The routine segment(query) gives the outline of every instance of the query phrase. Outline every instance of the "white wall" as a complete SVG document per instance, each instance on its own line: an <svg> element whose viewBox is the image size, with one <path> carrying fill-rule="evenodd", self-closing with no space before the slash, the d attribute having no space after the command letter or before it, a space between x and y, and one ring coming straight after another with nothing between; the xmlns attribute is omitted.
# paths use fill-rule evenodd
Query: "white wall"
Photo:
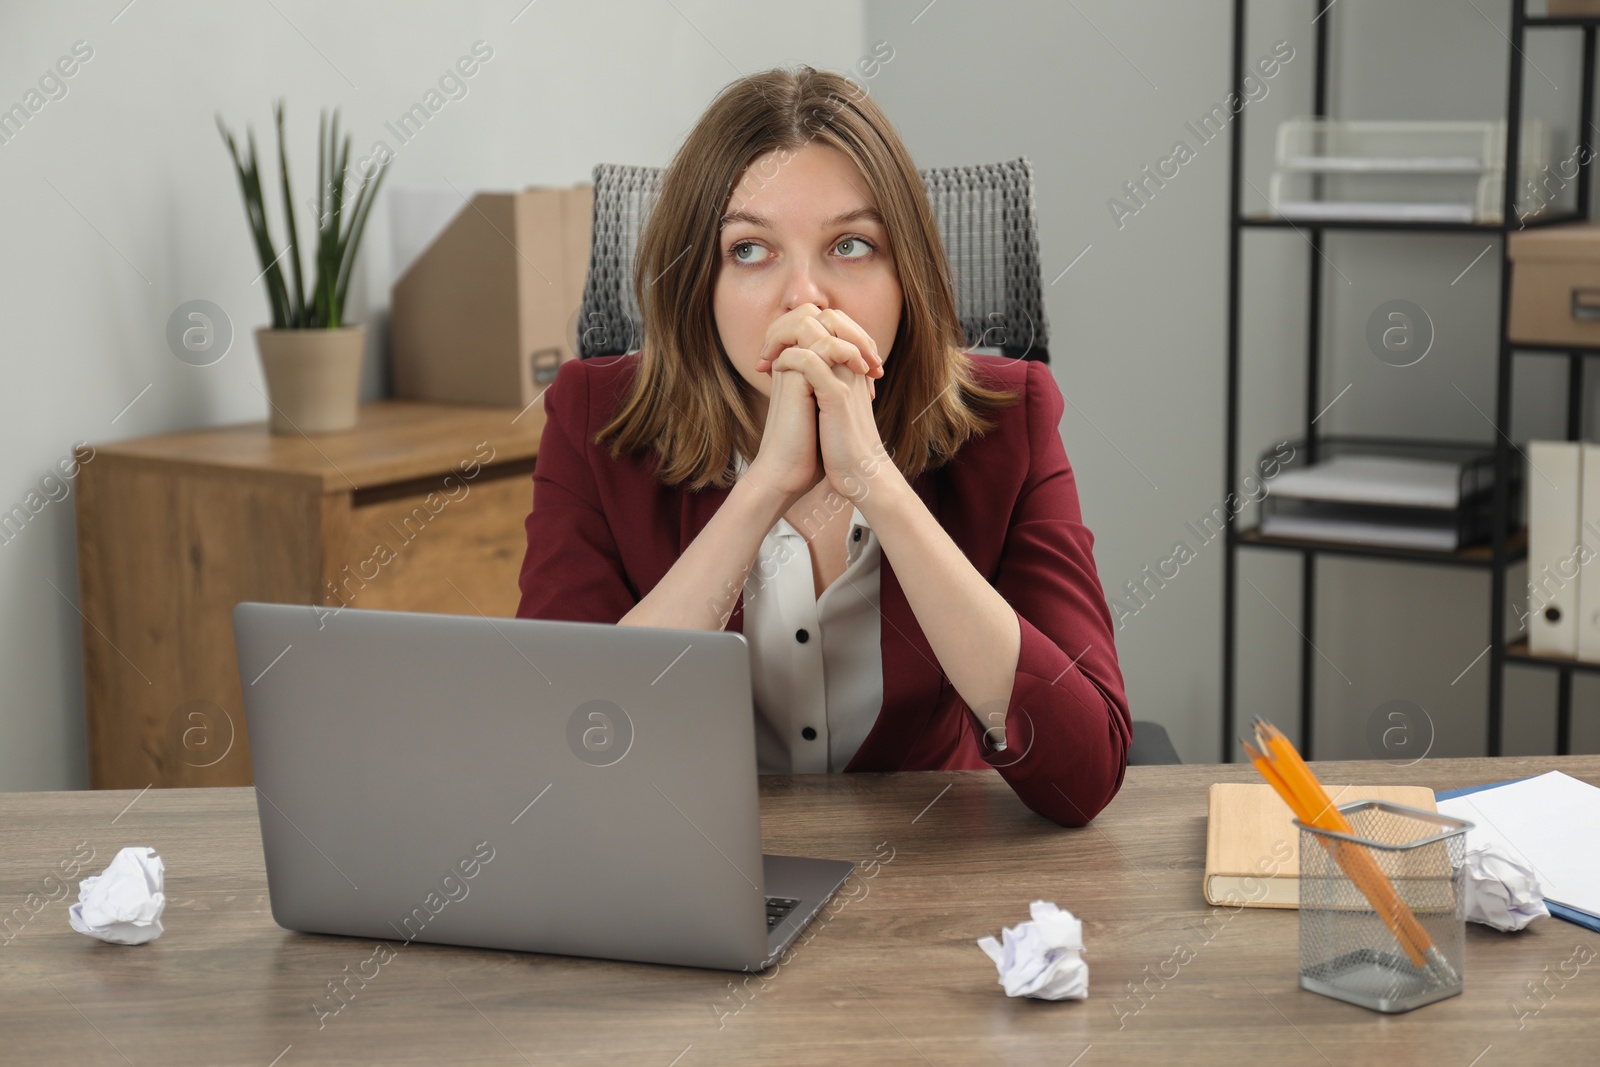
<svg viewBox="0 0 1600 1067"><path fill-rule="evenodd" d="M718 88L742 73L795 62L848 71L882 39L895 55L869 83L923 167L1028 156L1034 162L1054 371L1070 403L1062 427L1105 586L1112 592L1170 553L1185 526L1221 500L1228 140L1210 142L1136 216L1114 223L1106 202L1156 160L1229 90L1227 1L1021 3L1014 0L847 0L792 6L695 0L598 5L509 2L222 5L109 1L0 12L0 105L16 99L80 39L95 55L0 153L0 196L8 208L1 268L0 508L21 500L78 440L102 441L263 417L251 331L268 320L231 167L214 126L216 111L237 131L249 120L270 160L271 99L286 94L296 188L310 188L317 108L336 104L362 150L481 38L495 56L398 156L388 184L506 188L583 181L596 161L663 163ZM1356 383L1327 417L1334 431L1398 430L1489 439L1489 431L1451 383L1485 406L1492 380L1493 254L1453 287L1446 283L1479 251L1470 237L1411 241L1345 236L1329 249L1352 283L1330 294L1325 397ZM1481 751L1485 662L1450 684L1487 642L1485 579L1464 573L1332 560L1323 564L1317 645L1351 680L1319 667L1319 756L1365 756L1364 722L1385 699L1415 700L1439 725L1438 755ZM0 552L0 789L75 788L87 785L72 503L52 503ZM1497 24L1450 0L1341 0L1335 11L1335 109L1347 115L1492 118L1503 108L1505 2L1479 5ZM1187 761L1218 758L1222 545L1211 542L1116 637L1135 715L1167 724ZM1305 244L1290 233L1251 236L1245 279L1246 403L1240 477L1258 452L1299 428ZM1241 610L1240 712L1294 724L1298 639L1268 603L1298 621L1298 581L1290 558L1243 556ZM1249 60L1287 38L1297 54L1245 114L1252 180L1263 187L1272 125L1309 107L1311 0L1254 0ZM1435 310L1447 347L1408 375L1374 363L1359 337L1370 306L1399 294ZM208 369L180 363L163 340L168 314L195 297L221 304L237 331L233 352ZM1508 671L1508 750L1550 751L1553 675ZM1516 439L1561 432L1560 378L1547 364L1519 364ZM353 316L381 326L391 275L388 218L374 212ZM1600 748L1596 687L1578 684L1579 750ZM1544 40L1529 54L1559 87L1570 88L1573 56ZM1529 71L1535 107L1568 99ZM374 339L365 393L386 389Z"/></svg>
<svg viewBox="0 0 1600 1067"><path fill-rule="evenodd" d="M270 320L235 176L214 121L218 111L237 134L250 122L268 167L275 165L271 101L285 95L294 188L312 194L318 109L338 105L358 156L480 38L495 50L460 98L449 101L399 153L385 184L513 188L587 181L596 162L663 164L719 88L746 73L797 62L848 70L863 53L863 12L857 0L810 2L802 19L787 6L705 1L584 5L550 0L408 2L231 4L113 1L0 6L0 107L19 100L80 39L94 54L12 140L0 146L0 200L5 206L0 256L0 509L22 501L79 439L98 442L265 417L252 331ZM48 504L0 554L0 790L87 787L73 501ZM194 368L175 358L164 341L167 318L179 304L197 297L220 304L237 331L233 350L215 366ZM386 212L376 210L366 236L351 317L381 325L391 277ZM386 385L373 340L364 395L379 396Z"/></svg>

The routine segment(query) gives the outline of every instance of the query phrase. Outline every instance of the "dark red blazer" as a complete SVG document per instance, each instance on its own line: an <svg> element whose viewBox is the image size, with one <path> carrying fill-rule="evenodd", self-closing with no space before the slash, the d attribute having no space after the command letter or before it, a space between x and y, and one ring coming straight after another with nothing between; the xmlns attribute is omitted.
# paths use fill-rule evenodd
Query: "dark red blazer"
<svg viewBox="0 0 1600 1067"><path fill-rule="evenodd" d="M949 535L1020 616L1020 653L1006 724L1007 748L987 755L979 723L945 676L904 595L887 552L882 557L880 586L883 704L875 723L846 772L997 768L1028 807L1062 825L1083 826L1113 798L1124 778L1132 725L1114 645L1112 621L1092 555L1093 535L1082 522L1075 482L1058 429L1065 402L1046 364L998 356L972 355L981 378L1024 393L1024 399L999 415L997 428L967 442L947 465L917 477L912 486ZM626 356L566 362L543 396L547 417L533 478L534 503L526 522L528 545L520 577L519 617L615 623L658 583L726 499L727 488L691 492L654 482L655 453L615 460L591 439L616 410L639 363L637 352ZM742 595L725 628L742 633Z"/></svg>

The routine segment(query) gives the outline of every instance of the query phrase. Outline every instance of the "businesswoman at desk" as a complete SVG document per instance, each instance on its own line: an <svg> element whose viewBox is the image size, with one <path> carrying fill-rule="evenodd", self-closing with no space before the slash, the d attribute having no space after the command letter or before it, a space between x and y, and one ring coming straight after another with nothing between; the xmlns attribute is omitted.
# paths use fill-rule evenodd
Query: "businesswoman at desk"
<svg viewBox="0 0 1600 1067"><path fill-rule="evenodd" d="M543 397L547 417L535 473L518 617L743 632L749 646L761 773L997 768L1028 807L1062 825L1084 825L1110 801L1123 781L1132 730L1107 607L1058 426L1065 402L1044 363L966 353L943 248L922 180L900 139L877 105L846 77L804 68L750 75L720 92L668 166L639 242L633 285L645 326L642 352L565 363Z"/></svg>

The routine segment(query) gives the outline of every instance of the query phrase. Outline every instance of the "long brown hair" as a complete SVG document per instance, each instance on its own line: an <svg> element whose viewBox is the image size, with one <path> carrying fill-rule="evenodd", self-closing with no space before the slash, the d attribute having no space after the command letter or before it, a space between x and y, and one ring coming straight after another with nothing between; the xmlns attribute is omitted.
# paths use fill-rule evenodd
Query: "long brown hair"
<svg viewBox="0 0 1600 1067"><path fill-rule="evenodd" d="M755 389L735 370L720 341L713 312L713 292L719 266L719 222L734 188L750 163L768 152L793 153L814 140L842 151L859 168L883 217L903 296L899 329L876 390L875 420L889 456L908 481L950 459L967 439L994 427L985 416L1012 405L1021 394L987 387L978 380L957 314L949 265L925 188L907 150L884 113L860 86L842 75L802 66L796 73L778 68L746 77L720 91L663 173L660 191L640 238L632 285L644 322L644 342L632 386L611 421L595 435L597 445L610 440L612 458L653 449L660 455L655 475L662 484L697 489L732 485L734 448L753 460L762 434L751 410Z"/></svg>

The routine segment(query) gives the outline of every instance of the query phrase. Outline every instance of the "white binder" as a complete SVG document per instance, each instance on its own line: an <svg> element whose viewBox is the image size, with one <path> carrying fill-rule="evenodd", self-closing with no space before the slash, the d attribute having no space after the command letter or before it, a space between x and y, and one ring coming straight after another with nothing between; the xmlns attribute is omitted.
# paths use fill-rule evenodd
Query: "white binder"
<svg viewBox="0 0 1600 1067"><path fill-rule="evenodd" d="M1578 650L1578 627L1581 568L1580 526L1581 518L1580 494L1583 487L1583 452L1580 442L1556 441L1529 441L1527 451L1530 468L1526 476L1529 500L1528 601L1528 640L1532 654L1576 657ZM1600 608L1600 573L1591 578L1597 588L1593 604ZM1593 507L1600 511L1600 491L1589 495ZM1600 480L1600 461L1590 465L1592 474Z"/></svg>
<svg viewBox="0 0 1600 1067"><path fill-rule="evenodd" d="M1600 661L1600 444L1582 443L1582 489L1580 499L1580 521L1579 540L1586 548L1581 555L1576 624L1577 632L1577 658L1586 661Z"/></svg>

